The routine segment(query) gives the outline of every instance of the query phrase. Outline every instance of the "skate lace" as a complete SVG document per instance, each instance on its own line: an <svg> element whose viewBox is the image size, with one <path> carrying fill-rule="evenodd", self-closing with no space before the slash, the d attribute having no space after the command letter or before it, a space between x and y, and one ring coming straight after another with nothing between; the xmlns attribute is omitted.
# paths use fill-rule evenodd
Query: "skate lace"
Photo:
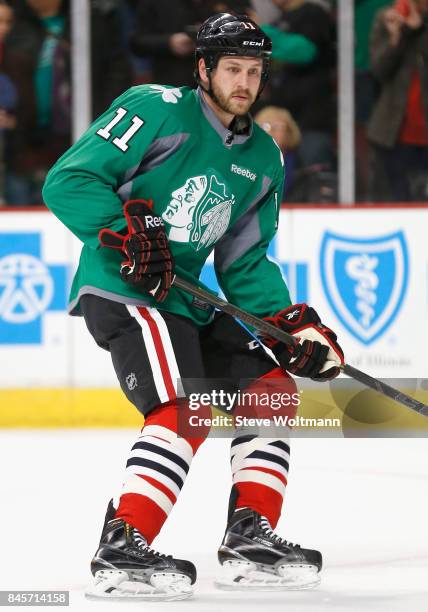
<svg viewBox="0 0 428 612"><path fill-rule="evenodd" d="M262 516L259 521L259 525L264 536L265 536L271 541L275 544L280 545L291 547L299 547L299 544L294 544L282 538L276 534L271 527L270 523L266 517Z"/></svg>
<svg viewBox="0 0 428 612"><path fill-rule="evenodd" d="M166 558L171 558L171 555L166 555L159 552L150 547L147 543L146 539L142 536L138 530L134 528L133 533L133 537L134 541L138 547L143 551L148 552L154 555L159 558L168 559Z"/></svg>

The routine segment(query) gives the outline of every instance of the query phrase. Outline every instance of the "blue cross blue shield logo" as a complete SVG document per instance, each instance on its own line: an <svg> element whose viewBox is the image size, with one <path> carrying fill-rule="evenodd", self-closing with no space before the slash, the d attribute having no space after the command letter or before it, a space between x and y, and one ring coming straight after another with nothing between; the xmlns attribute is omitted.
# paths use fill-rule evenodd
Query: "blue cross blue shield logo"
<svg viewBox="0 0 428 612"><path fill-rule="evenodd" d="M322 242L320 255L321 277L326 298L337 317L349 332L363 344L368 345L384 334L399 312L405 295L408 279L408 251L404 234L401 230L395 233L374 238L356 238L325 232Z"/></svg>
<svg viewBox="0 0 428 612"><path fill-rule="evenodd" d="M66 265L56 264L48 264L42 260L42 235L38 233L0 233L0 344L39 344L43 342L42 326L45 312L62 311L66 310L68 284L67 279L68 269Z"/></svg>

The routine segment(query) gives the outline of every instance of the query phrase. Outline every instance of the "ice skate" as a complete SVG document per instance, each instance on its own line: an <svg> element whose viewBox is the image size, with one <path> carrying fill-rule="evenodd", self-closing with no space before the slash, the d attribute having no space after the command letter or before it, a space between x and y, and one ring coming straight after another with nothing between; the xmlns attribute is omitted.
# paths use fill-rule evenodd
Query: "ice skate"
<svg viewBox="0 0 428 612"><path fill-rule="evenodd" d="M219 561L222 566L221 573L215 583L218 588L229 590L264 590L269 591L312 588L320 583L319 573L322 566L322 558L321 553L315 550L305 549L284 540L274 533L267 519L250 508L243 508L235 510L228 525L223 541L218 552Z"/></svg>
<svg viewBox="0 0 428 612"><path fill-rule="evenodd" d="M193 592L192 585L196 579L196 568L191 562L158 553L148 546L145 540L138 530L120 519L113 518L105 523L99 547L91 563L91 571L95 578L94 584L86 590L85 595L88 599L98 599L120 601L128 599L147 601L172 601L186 599L192 596Z"/></svg>

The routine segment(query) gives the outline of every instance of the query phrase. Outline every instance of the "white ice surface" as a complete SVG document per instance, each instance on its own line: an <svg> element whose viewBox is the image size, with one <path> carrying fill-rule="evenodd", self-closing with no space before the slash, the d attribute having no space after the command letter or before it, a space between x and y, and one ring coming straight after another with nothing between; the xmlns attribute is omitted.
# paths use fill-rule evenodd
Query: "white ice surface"
<svg viewBox="0 0 428 612"><path fill-rule="evenodd" d="M277 593L228 593L215 590L212 583L217 566L216 553L224 528L230 481L228 458L229 440L208 440L198 453L180 498L155 545L158 550L193 560L198 568L199 576L193 600L170 603L98 603L85 600L82 592L90 579L89 561L96 548L108 498L118 491L127 454L138 432L128 430L66 431L4 431L0 432L1 497L0 512L0 589L70 590L70 607L74 610L127 610L131 607L151 611L197 610L202 612L252 610L306 612L333 611L427 612L428 608L428 451L426 439L355 439L293 440L290 479L283 513L277 530L283 537L322 551L325 562L321 586L312 591Z"/></svg>

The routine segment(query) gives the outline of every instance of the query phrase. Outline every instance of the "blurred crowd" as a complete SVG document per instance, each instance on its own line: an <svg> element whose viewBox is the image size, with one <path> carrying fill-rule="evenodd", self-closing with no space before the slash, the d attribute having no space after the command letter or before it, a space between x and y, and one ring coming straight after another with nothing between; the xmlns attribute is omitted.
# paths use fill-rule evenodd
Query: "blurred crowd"
<svg viewBox="0 0 428 612"><path fill-rule="evenodd" d="M286 178L283 198L288 202L319 203L337 202L337 8L338 0L91 0L91 31L92 113L94 118L106 109L115 97L131 85L149 83L193 86L193 56L196 32L200 24L211 14L223 11L248 14L260 24L273 41L272 77L253 110L256 122L275 139L284 153ZM355 0L355 112L357 199L361 201L428 201L428 0ZM0 0L0 203L10 205L32 205L41 203L41 189L48 169L71 143L70 0Z"/></svg>

